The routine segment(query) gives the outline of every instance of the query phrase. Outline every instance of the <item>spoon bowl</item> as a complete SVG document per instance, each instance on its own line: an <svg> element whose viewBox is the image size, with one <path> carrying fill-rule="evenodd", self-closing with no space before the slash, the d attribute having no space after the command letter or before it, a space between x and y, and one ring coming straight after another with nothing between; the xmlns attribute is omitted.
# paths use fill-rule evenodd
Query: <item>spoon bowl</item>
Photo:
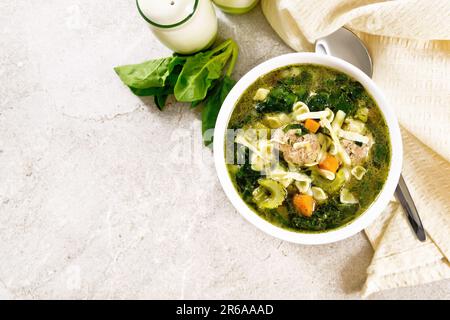
<svg viewBox="0 0 450 320"><path fill-rule="evenodd" d="M364 43L351 31L343 27L326 37L320 39L316 41L316 53L320 53L337 57L348 62L357 67L370 77L373 75L373 66L371 57Z"/></svg>

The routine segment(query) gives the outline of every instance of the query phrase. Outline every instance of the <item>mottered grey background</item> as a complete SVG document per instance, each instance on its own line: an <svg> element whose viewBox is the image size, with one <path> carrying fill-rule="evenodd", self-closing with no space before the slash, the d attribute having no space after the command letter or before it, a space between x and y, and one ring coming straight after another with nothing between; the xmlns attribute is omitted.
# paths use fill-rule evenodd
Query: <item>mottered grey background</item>
<svg viewBox="0 0 450 320"><path fill-rule="evenodd" d="M226 199L216 176L211 151L201 146L199 112L186 105L171 103L164 112L157 111L152 100L135 97L120 81L113 71L114 66L138 62L172 54L155 39L135 9L134 1L42 0L8 0L0 3L0 299L40 298L209 298L248 298L281 299L358 298L373 251L363 233L335 244L311 247L286 243L264 234L245 221ZM219 13L221 38L233 37L240 45L241 53L234 76L236 80L251 68L267 59L290 51L274 33L258 8L245 16L227 16ZM450 298L449 281L424 286L394 290L376 294L371 298Z"/></svg>

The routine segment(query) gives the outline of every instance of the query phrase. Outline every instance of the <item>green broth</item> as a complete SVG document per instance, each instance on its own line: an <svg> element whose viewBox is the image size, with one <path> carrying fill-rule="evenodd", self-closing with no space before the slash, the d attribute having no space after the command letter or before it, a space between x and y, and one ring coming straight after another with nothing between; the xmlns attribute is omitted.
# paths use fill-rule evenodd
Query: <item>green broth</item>
<svg viewBox="0 0 450 320"><path fill-rule="evenodd" d="M307 104L311 112L319 112L328 108L335 113L340 109L346 113L347 118L354 118L361 108L368 108L368 113L365 128L372 138L373 144L363 165L366 171L362 179L358 180L352 175L343 186L358 198L358 204L350 205L340 203L338 193L330 193L325 201L317 202L314 213L311 217L302 216L294 209L292 195L298 192L292 184L287 187L288 196L278 208L264 209L258 206L252 198L252 190L258 187L259 173L250 169L250 164L237 166L229 164L229 173L237 190L242 198L254 212L273 224L287 229L302 232L324 232L344 226L362 214L375 200L382 189L387 178L390 164L391 150L387 124L375 101L360 83L339 71L326 67L308 64L283 67L261 77L245 91L238 101L230 119L229 129L252 128L258 124L265 115L275 112L281 112L288 113L292 111L292 101L301 101ZM265 88L272 91L264 102L256 102L253 97L259 88ZM311 174L310 169L304 167L298 170L307 174ZM285 165L283 157L280 155L280 162ZM316 180L312 180L312 186L316 186Z"/></svg>

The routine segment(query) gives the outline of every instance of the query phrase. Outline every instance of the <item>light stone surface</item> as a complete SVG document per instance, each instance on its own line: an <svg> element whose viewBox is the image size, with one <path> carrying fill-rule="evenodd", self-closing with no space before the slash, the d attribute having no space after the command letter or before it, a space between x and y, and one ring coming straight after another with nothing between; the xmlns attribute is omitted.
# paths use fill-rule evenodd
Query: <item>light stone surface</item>
<svg viewBox="0 0 450 320"><path fill-rule="evenodd" d="M338 243L316 247L288 244L264 234L248 223L234 210L222 191L215 173L211 151L201 147L199 113L185 105L171 104L164 113L157 111L151 99L140 100L125 88L111 68L117 65L132 63L171 54L152 35L135 10L134 1L50 0L4 0L0 5L0 299L45 298L187 298L230 299L234 298L279 299L358 298L373 251L363 233ZM219 13L221 37L234 37L242 49L235 76L239 78L252 67L269 58L290 51L273 32L258 8L246 16L226 16ZM385 299L432 298L450 299L449 281L381 293L371 297Z"/></svg>

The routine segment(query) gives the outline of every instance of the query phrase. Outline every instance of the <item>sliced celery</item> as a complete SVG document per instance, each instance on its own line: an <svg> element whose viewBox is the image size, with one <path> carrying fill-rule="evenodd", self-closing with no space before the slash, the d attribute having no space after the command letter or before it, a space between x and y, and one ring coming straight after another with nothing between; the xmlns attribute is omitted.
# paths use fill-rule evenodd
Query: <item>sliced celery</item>
<svg viewBox="0 0 450 320"><path fill-rule="evenodd" d="M326 193L331 194L333 194L339 191L346 181L345 170L341 169L336 174L335 179L331 181L326 179L327 178L322 177L318 170L312 170L313 185L317 186L323 189Z"/></svg>
<svg viewBox="0 0 450 320"><path fill-rule="evenodd" d="M254 190L253 195L253 200L259 208L266 209L273 209L278 207L282 204L285 199L287 195L286 189L279 182L269 179L259 179L258 182L260 186Z"/></svg>
<svg viewBox="0 0 450 320"><path fill-rule="evenodd" d="M363 108L359 108L356 113L355 117L360 120L364 122L367 122L368 119L369 109L365 107Z"/></svg>

